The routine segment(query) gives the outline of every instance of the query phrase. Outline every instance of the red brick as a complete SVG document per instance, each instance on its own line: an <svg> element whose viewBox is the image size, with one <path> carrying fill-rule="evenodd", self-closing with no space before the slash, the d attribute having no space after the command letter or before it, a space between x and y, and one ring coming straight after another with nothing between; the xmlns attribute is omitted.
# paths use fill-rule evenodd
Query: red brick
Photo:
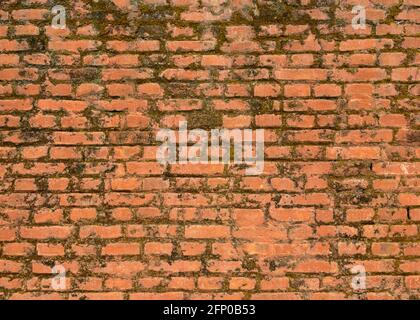
<svg viewBox="0 0 420 320"><path fill-rule="evenodd" d="M216 290L221 289L223 282L223 278L217 277L201 277L199 278L198 279L198 288L202 290Z"/></svg>
<svg viewBox="0 0 420 320"><path fill-rule="evenodd" d="M0 292L0 299L297 299L402 299L419 297L420 248L418 244L420 152L419 143L420 120L415 99L420 95L419 75L418 0L375 0L366 8L368 21L365 29L356 30L351 27L353 0L331 9L318 1L293 1L292 18L282 19L270 1L145 0L141 9L128 0L112 0L100 17L92 1L66 1L66 10L82 24L68 23L64 30L51 27L51 11L46 0L8 1L0 8ZM264 168L260 175L247 176L247 163L174 163L162 166L156 159L161 143L155 139L160 128L172 129L177 136L180 121L188 121L188 129L264 129ZM366 292L350 292L352 266L363 265L368 275ZM67 289L54 293L50 281L53 263L66 267ZM99 28L91 18L99 18L105 28Z"/></svg>
<svg viewBox="0 0 420 320"><path fill-rule="evenodd" d="M34 250L34 246L32 244L28 243L8 243L3 246L3 255L8 256L28 256L32 254Z"/></svg>
<svg viewBox="0 0 420 320"><path fill-rule="evenodd" d="M229 237L230 233L230 228L226 226L219 226L215 225L211 226L201 225L197 225L195 226L187 226L185 229L185 234L186 238L197 238L201 239L210 238L224 238Z"/></svg>
<svg viewBox="0 0 420 320"><path fill-rule="evenodd" d="M80 229L80 236L81 238L96 237L104 239L112 239L121 237L121 227L119 226L97 226L91 225L93 226L82 226Z"/></svg>
<svg viewBox="0 0 420 320"><path fill-rule="evenodd" d="M140 253L140 245L137 243L113 243L107 245L102 248L102 255L120 256L131 255L139 255Z"/></svg>
<svg viewBox="0 0 420 320"><path fill-rule="evenodd" d="M145 244L144 250L145 254L158 255L171 255L173 249L173 245L170 243L155 243L149 242Z"/></svg>
<svg viewBox="0 0 420 320"><path fill-rule="evenodd" d="M54 257L59 256L63 256L65 252L65 251L64 247L60 244L54 244L38 243L37 246L37 253L39 256Z"/></svg>
<svg viewBox="0 0 420 320"><path fill-rule="evenodd" d="M97 213L95 208L73 208L75 209L71 209L70 215L70 219L73 221L82 221L95 220L97 216Z"/></svg>
<svg viewBox="0 0 420 320"><path fill-rule="evenodd" d="M70 237L73 229L71 226L55 226L43 227L20 227L20 236L25 239L47 240L48 239L66 239Z"/></svg>

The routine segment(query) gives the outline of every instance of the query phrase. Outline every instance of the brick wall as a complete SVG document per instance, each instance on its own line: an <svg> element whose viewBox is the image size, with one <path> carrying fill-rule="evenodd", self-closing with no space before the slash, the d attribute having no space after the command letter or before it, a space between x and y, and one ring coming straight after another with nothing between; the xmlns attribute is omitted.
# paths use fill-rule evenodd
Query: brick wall
<svg viewBox="0 0 420 320"><path fill-rule="evenodd" d="M420 298L420 189L419 40L420 4L418 0L299 0L292 1L248 0L148 0L140 1L120 0L0 0L0 299L146 299L155 298L192 299L232 298L243 299L357 299ZM262 175L247 177L239 166L194 164L161 166L156 160L156 132L161 128L176 129L182 119L195 128L263 128L265 132L265 166ZM66 9L66 29L53 29L51 8L62 4ZM352 28L353 6L365 6L367 18L365 29ZM65 286L58 291L52 284L57 266L66 271ZM366 272L366 288L354 288L354 266Z"/></svg>

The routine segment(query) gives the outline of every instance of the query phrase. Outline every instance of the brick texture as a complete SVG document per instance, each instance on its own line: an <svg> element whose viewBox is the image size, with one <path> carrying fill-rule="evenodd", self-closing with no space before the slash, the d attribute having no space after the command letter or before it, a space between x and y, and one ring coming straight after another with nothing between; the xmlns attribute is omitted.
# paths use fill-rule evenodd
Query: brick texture
<svg viewBox="0 0 420 320"><path fill-rule="evenodd" d="M420 298L420 115L419 111L420 75L420 2L415 0L286 0L201 0L0 0L0 299L409 299ZM260 176L247 176L235 165L171 165L163 168L156 160L158 128L176 128L183 119L194 128L265 128L265 170ZM67 11L66 29L51 28L52 6L63 5ZM66 271L66 287L58 291L51 286L53 265L62 265ZM366 269L366 289L353 289L351 268L359 265ZM351 28L354 5L366 6L366 29Z"/></svg>

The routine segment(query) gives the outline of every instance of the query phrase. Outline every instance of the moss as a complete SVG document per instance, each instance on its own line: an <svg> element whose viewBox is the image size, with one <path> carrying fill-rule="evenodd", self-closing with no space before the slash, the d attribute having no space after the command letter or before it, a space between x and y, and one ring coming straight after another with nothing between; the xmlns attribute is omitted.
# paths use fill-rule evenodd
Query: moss
<svg viewBox="0 0 420 320"><path fill-rule="evenodd" d="M47 192L49 188L48 187L48 180L45 178L36 178L35 181L37 187L40 192Z"/></svg>
<svg viewBox="0 0 420 320"><path fill-rule="evenodd" d="M386 15L386 19L383 21L387 24L389 24L395 22L396 18L396 17L402 10L403 1L401 0L400 0L398 4L393 6L388 9Z"/></svg>
<svg viewBox="0 0 420 320"><path fill-rule="evenodd" d="M89 106L89 107L84 110L83 110L82 114L85 118L89 120L91 127L92 130L96 130L95 129L99 130L102 126L99 112L95 108L94 106Z"/></svg>
<svg viewBox="0 0 420 320"><path fill-rule="evenodd" d="M222 127L223 121L222 114L210 108L206 108L199 111L195 111L187 114L186 118L187 118L189 128L193 129L198 128L206 130L216 129Z"/></svg>
<svg viewBox="0 0 420 320"><path fill-rule="evenodd" d="M220 52L220 45L227 41L225 29L228 25L246 24L254 27L258 33L260 25L277 24L285 29L285 25L298 25L309 24L310 32L319 38L339 41L346 36L336 31L344 21L336 19L335 14L338 2L330 0L314 0L307 6L303 6L297 1L267 1L265 5L260 2L260 16L254 15L253 8L244 8L245 12L235 12L231 20L211 23L192 23L175 19L185 8L171 8L167 6L140 5L138 12L126 12L117 8L110 0L93 1L86 0L87 7L91 7L91 14L78 19L74 16L66 21L73 34L77 27L93 24L99 33L98 40L106 43L112 31L128 30L129 35L112 35L112 39L126 40L144 38L167 40L166 26L169 20L179 27L193 27L198 39L206 29L211 28L218 42L218 46L215 51ZM378 193L371 190L371 185L367 190L359 188L354 191L347 190L344 185L337 183L332 187L335 201L334 225L345 222L344 213L347 204L365 206L375 202ZM209 107L202 110L184 113L191 128L202 128L208 130L221 127L223 123L223 114L239 114L239 112L217 112ZM372 162L344 161L334 161L334 176L338 176L338 181L344 177L352 176L365 178L371 183L373 175ZM25 114L15 112L22 117L21 137L26 138L32 145L49 144L51 129L32 129L27 120L39 110L35 109ZM104 258L94 257L78 257L71 253L71 244L81 242L76 233L66 241L66 259L77 259L81 267L78 277L93 275L92 264L105 264ZM165 89L166 97L174 97L186 95L204 99L193 90L196 83L176 83L163 80L170 87ZM141 65L153 68L158 75L162 69L169 67L168 53L151 55L140 53ZM397 102L402 99L409 101L413 96L409 91L409 83L395 85L399 96L391 97L393 110L406 114L409 119L412 115L412 111ZM72 84L89 81L102 83L99 68L86 68L82 70L71 69ZM247 114L254 115L281 112L273 110L273 99L255 98L250 100L251 108ZM254 274L259 280L261 276L257 259L247 255L242 262L242 270L236 270L235 274ZM161 219L138 219L134 222L145 224L175 224L167 217L169 209L164 207L162 193L154 192L160 207L165 213L165 217ZM82 113L92 124L89 129L103 130L103 125L100 121L102 113L91 106ZM52 202L42 206L59 206L56 193L49 196L45 177L35 178L41 196ZM45 51L49 40L41 34L41 38L27 37L31 51ZM85 164L68 161L64 161L68 167L66 174L78 177L85 176ZM301 11L309 8L320 8L327 13L330 19L322 22L311 19L309 15ZM277 49L272 54L283 53L281 45L287 44L290 40L305 39L308 34L302 34L276 38ZM98 223L108 225L112 221L110 217L111 208L98 206ZM183 229L179 227L177 237L173 242L175 249L168 259L169 263L183 258L176 242L183 237ZM401 11L401 0L399 4L388 9L386 23L392 23ZM204 267L209 259L220 259L220 257L210 254L212 242L210 240L205 254L190 259L200 259ZM288 259L275 259L268 261L270 270L289 266ZM153 106L147 113L150 118L158 124L165 115ZM395 46L386 51L401 51L402 36L387 35L387 38L394 40ZM407 57L402 65L409 67L414 61L416 54L415 49L406 49ZM135 286L134 290L167 292L167 282L156 287L148 289ZM420 141L419 133L413 130L407 133L408 143L416 143ZM92 238L85 241L98 247L97 254L100 254L99 247L110 241ZM337 249L333 245L331 259L337 259L341 269L347 261L338 257ZM202 182L193 192L213 192L214 190L207 187L204 177ZM292 287L301 287L304 282L295 275L291 274L287 276L292 280ZM261 202L243 198L241 206L260 206ZM292 175L296 169L289 170L278 163L280 175ZM315 67L322 67L322 51L315 56ZM272 201L276 206L280 206L282 195L275 193ZM161 272L144 271L140 276L162 276ZM23 273L29 280L33 273L28 263ZM64 115L65 111L46 111L45 114L54 114L58 118ZM386 151L390 158L403 161L399 154ZM241 177L233 176L232 180L236 180L235 186L231 191L238 190ZM323 34L319 31L327 25L332 27L330 34ZM46 68L40 68L40 83L44 83ZM185 187L174 188L174 178L170 190L185 192ZM66 7L72 8L74 1L62 0ZM223 283L222 292L229 292L227 279ZM217 190L225 197L229 199L233 198L232 194ZM27 202L33 205L37 198L32 194ZM244 293L244 299L250 299L254 291ZM173 179L167 169L162 177ZM35 255L26 257L28 261L40 259ZM215 224L214 220L199 221L204 224ZM32 168L32 162L23 162L28 169ZM202 68L199 64L187 69L195 70ZM98 175L103 179L112 169ZM21 4L16 2L12 5L17 9L21 9ZM243 68L256 68L257 64L249 64ZM103 185L97 195L104 197ZM103 54L102 49L88 54ZM217 79L217 70L212 70L214 79ZM26 84L17 80L13 86ZM292 102L290 106L299 107L297 102ZM213 274L203 270L198 274ZM328 181L334 184L334 179L329 176ZM375 83L389 83L389 79ZM4 290L6 297L10 295L10 291ZM69 208L65 208L65 217L67 217ZM149 263L148 258L143 257L144 263ZM46 22L33 23L41 26ZM257 37L257 41L261 42L263 37ZM220 224L226 222L216 218ZM151 232L150 237L159 235ZM227 165L225 173L229 174ZM187 275L194 277L197 273ZM339 287L340 292L346 289ZM337 123L336 129L341 130ZM281 130L275 131L281 135Z"/></svg>
<svg viewBox="0 0 420 320"><path fill-rule="evenodd" d="M86 82L95 82L100 81L101 77L100 76L101 70L97 68L86 67L82 69L71 69L70 72L70 76L72 80L72 83L79 84Z"/></svg>
<svg viewBox="0 0 420 320"><path fill-rule="evenodd" d="M376 196L370 191L365 189L356 188L356 190L350 191L340 192L340 190L336 190L337 194L336 199L340 204L353 205L360 205L372 203L372 202Z"/></svg>
<svg viewBox="0 0 420 320"><path fill-rule="evenodd" d="M299 4L296 2L292 4L289 4L285 2L273 1L268 1L259 7L259 15L256 20L265 22L267 21L278 22L284 24L303 24L310 19L309 15L300 13L301 8Z"/></svg>
<svg viewBox="0 0 420 320"><path fill-rule="evenodd" d="M288 263L285 259L281 259L277 260L273 260L269 261L268 266L269 264L269 270L273 272L276 271L277 268L281 267L285 267L289 264Z"/></svg>
<svg viewBox="0 0 420 320"><path fill-rule="evenodd" d="M73 164L69 166L67 170L69 175L74 176L83 176L85 170L86 164L82 163L73 163Z"/></svg>
<svg viewBox="0 0 420 320"><path fill-rule="evenodd" d="M416 130L418 131L411 131L407 133L407 141L411 143L419 143L420 141L420 131Z"/></svg>
<svg viewBox="0 0 420 320"><path fill-rule="evenodd" d="M153 122L159 124L164 114L164 113L159 110L156 106L153 106L147 110L147 116L150 117Z"/></svg>
<svg viewBox="0 0 420 320"><path fill-rule="evenodd" d="M418 53L419 52L415 49L406 49L405 52L407 56L406 57L406 65L407 67L411 65L409 64L413 64Z"/></svg>
<svg viewBox="0 0 420 320"><path fill-rule="evenodd" d="M252 271L257 269L258 267L258 265L255 259L255 258L252 257L248 255L247 255L243 258L242 263L242 268L243 268L248 271Z"/></svg>
<svg viewBox="0 0 420 320"><path fill-rule="evenodd" d="M118 25L129 25L128 14L117 10L116 6L111 1L99 0L90 0L86 3L90 8L88 18L98 32L99 39L106 36L110 35L114 27ZM108 18L112 15L112 19Z"/></svg>
<svg viewBox="0 0 420 320"><path fill-rule="evenodd" d="M250 101L250 111L253 116L262 114L271 113L273 112L272 103L272 99L265 99L263 100L254 100Z"/></svg>
<svg viewBox="0 0 420 320"><path fill-rule="evenodd" d="M48 47L48 37L44 34L41 33L41 34L35 37L29 37L25 39L28 43L31 49L31 51L40 52L42 52L47 51Z"/></svg>

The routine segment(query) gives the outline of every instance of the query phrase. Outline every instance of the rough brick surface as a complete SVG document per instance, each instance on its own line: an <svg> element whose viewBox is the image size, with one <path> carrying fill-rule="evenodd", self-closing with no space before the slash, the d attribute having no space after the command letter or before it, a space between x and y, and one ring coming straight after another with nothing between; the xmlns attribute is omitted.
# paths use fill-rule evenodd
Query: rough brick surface
<svg viewBox="0 0 420 320"><path fill-rule="evenodd" d="M143 0L0 0L0 299L220 299L365 299L420 298L420 136L419 91L420 3L416 0L253 0ZM265 170L260 176L245 176L242 169L231 165L172 165L165 168L156 162L156 133L159 128L176 128L182 119L195 128L265 128ZM58 4L67 8L67 27L61 31L51 27L51 8ZM353 5L365 5L367 14L366 29L356 30L351 27ZM365 266L367 277L365 290L353 290L351 268L357 265ZM62 265L66 270L66 288L56 292L51 284L53 265Z"/></svg>

